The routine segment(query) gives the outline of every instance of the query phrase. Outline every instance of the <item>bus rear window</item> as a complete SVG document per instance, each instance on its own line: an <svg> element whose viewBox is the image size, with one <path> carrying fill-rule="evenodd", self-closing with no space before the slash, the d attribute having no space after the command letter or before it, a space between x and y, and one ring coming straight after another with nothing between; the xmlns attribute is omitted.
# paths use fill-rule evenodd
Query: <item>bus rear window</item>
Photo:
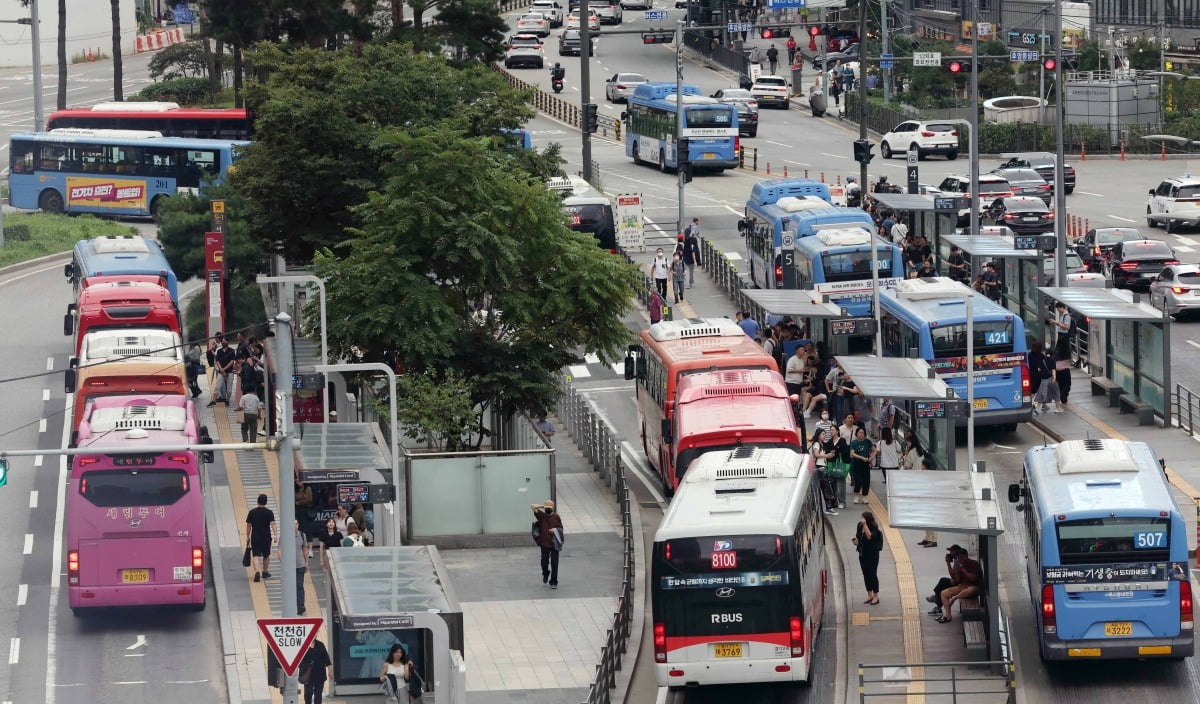
<svg viewBox="0 0 1200 704"><path fill-rule="evenodd" d="M871 257L869 251L858 252L831 253L822 255L825 282L833 282L855 280L865 278L870 278L871 268ZM891 257L887 256L891 250L877 250L877 265L881 276L889 276L892 269Z"/></svg>
<svg viewBox="0 0 1200 704"><path fill-rule="evenodd" d="M776 567L785 559L787 547L786 541L778 536L768 535L737 535L724 537L718 536L667 540L661 545L661 559L680 573L687 574L733 571L744 573L766 571Z"/></svg>
<svg viewBox="0 0 1200 704"><path fill-rule="evenodd" d="M1057 533L1061 564L1103 563L1108 562L1130 562L1168 559L1170 540L1170 523L1168 517L1102 517L1098 518L1064 521L1057 524Z"/></svg>
<svg viewBox="0 0 1200 704"><path fill-rule="evenodd" d="M713 109L697 108L693 107L686 110L686 121L689 128L729 127L732 123L732 117L734 110L728 106L723 106Z"/></svg>
<svg viewBox="0 0 1200 704"><path fill-rule="evenodd" d="M155 506L172 505L184 497L190 490L190 481L184 470L150 469L130 470L106 469L98 471L84 472L79 481L78 492L94 506L106 508L115 507Z"/></svg>
<svg viewBox="0 0 1200 704"><path fill-rule="evenodd" d="M975 355L1010 353L1014 350L1013 326L1011 321L976 321L973 325L974 347L973 351ZM930 331L935 358L966 356L966 324L952 324L932 327Z"/></svg>

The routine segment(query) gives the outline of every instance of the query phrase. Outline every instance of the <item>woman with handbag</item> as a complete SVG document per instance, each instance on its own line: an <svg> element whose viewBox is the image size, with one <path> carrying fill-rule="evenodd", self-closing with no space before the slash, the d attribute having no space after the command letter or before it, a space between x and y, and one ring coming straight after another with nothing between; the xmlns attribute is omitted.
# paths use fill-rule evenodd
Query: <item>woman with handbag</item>
<svg viewBox="0 0 1200 704"><path fill-rule="evenodd" d="M823 497L825 502L825 514L837 515L835 510L838 503L837 497L833 485L832 478L829 473L827 464L829 459L834 456L832 450L826 452L821 443L818 435L814 435L808 451L813 457L817 470Z"/></svg>
<svg viewBox="0 0 1200 704"><path fill-rule="evenodd" d="M379 679L386 702L401 702L401 693L408 693L408 682L412 673L412 663L408 658L404 646L397 643L391 647L385 660Z"/></svg>
<svg viewBox="0 0 1200 704"><path fill-rule="evenodd" d="M856 426L854 439L850 444L851 471L853 479L855 497L854 503L868 503L868 498L870 486L870 466L876 455L877 451L867 437L865 428L861 426Z"/></svg>
<svg viewBox="0 0 1200 704"><path fill-rule="evenodd" d="M875 605L879 603L878 595L879 583L877 574L879 559L883 546L883 536L873 513L869 511L864 511L861 519L857 525L855 537L853 541L858 552L860 566L863 576L867 597L863 604Z"/></svg>

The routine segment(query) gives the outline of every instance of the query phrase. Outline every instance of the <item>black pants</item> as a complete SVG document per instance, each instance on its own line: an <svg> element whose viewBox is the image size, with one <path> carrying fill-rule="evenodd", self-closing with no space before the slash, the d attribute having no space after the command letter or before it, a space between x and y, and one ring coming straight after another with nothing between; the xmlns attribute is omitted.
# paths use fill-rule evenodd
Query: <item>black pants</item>
<svg viewBox="0 0 1200 704"><path fill-rule="evenodd" d="M937 604L941 604L941 593L953 584L952 580L947 577L942 577L934 587L933 594Z"/></svg>
<svg viewBox="0 0 1200 704"><path fill-rule="evenodd" d="M859 557L860 566L863 576L866 591L875 593L879 591L879 583L877 572L879 561L879 553L874 551L860 552Z"/></svg>
<svg viewBox="0 0 1200 704"><path fill-rule="evenodd" d="M818 469L820 480L820 486L826 509L836 509L838 506L838 501L832 479L828 475L824 469Z"/></svg>
<svg viewBox="0 0 1200 704"><path fill-rule="evenodd" d="M868 496L870 487L870 468L868 464L859 460L854 460L851 465L851 471L853 478L854 492L864 497ZM879 560L876 556L876 562Z"/></svg>
<svg viewBox="0 0 1200 704"><path fill-rule="evenodd" d="M258 435L258 414L244 413L241 425L242 442L256 442Z"/></svg>
<svg viewBox="0 0 1200 704"><path fill-rule="evenodd" d="M323 696L323 691L325 680L315 681L316 682L307 683L303 685L303 696L305 704L322 704Z"/></svg>
<svg viewBox="0 0 1200 704"><path fill-rule="evenodd" d="M659 294L663 298L664 302L667 300L667 279L665 278L660 279L655 277L654 281Z"/></svg>
<svg viewBox="0 0 1200 704"><path fill-rule="evenodd" d="M1058 384L1060 396L1062 403L1067 403L1072 382L1071 369L1055 370L1055 379Z"/></svg>
<svg viewBox="0 0 1200 704"><path fill-rule="evenodd" d="M541 550L541 558L540 563L544 583L548 583L552 586L558 585L558 574L560 553L556 549L543 547Z"/></svg>

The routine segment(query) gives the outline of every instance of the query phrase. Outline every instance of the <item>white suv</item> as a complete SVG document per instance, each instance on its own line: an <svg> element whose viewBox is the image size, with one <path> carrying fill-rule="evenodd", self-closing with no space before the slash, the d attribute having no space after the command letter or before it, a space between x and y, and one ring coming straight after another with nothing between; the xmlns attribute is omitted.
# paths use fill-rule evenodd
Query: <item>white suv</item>
<svg viewBox="0 0 1200 704"><path fill-rule="evenodd" d="M959 143L958 134L953 123L930 121L932 122L906 121L896 126L881 137L880 152L882 157L887 159L898 153L902 154L915 150L920 160L931 154L944 154L948 160L955 160L959 153Z"/></svg>
<svg viewBox="0 0 1200 704"><path fill-rule="evenodd" d="M616 0L588 0L587 4L590 10L596 13L601 24L621 25L623 21L623 13L621 4Z"/></svg>
<svg viewBox="0 0 1200 704"><path fill-rule="evenodd" d="M549 20L551 27L555 28L563 26L564 15L561 5L555 0L534 0L531 5L530 12L535 12L540 13Z"/></svg>
<svg viewBox="0 0 1200 704"><path fill-rule="evenodd" d="M1190 173L1183 177L1165 179L1155 188L1150 189L1146 212L1148 225L1152 227L1166 226L1170 230L1173 226L1187 224L1200 225L1200 180L1191 177ZM1170 217L1159 219L1151 216L1157 214L1170 215Z"/></svg>
<svg viewBox="0 0 1200 704"><path fill-rule="evenodd" d="M754 82L750 90L751 97L757 100L760 107L771 105L788 109L790 104L789 88L786 79L780 76L766 75L760 75Z"/></svg>
<svg viewBox="0 0 1200 704"><path fill-rule="evenodd" d="M505 68L513 68L517 66L532 66L539 69L543 68L545 63L542 39L534 34L518 34L511 37L507 50L505 60Z"/></svg>

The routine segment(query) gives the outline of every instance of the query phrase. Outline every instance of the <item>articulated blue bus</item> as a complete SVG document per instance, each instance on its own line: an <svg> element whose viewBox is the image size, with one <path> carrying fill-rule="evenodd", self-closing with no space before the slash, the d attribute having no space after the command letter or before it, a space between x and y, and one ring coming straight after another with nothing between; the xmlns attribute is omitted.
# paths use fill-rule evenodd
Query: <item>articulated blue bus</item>
<svg viewBox="0 0 1200 704"><path fill-rule="evenodd" d="M739 222L739 231L746 240L746 258L750 265L750 277L755 287L771 289L783 287L783 270L782 243L785 230L794 234L791 222L793 215L811 210L833 207L828 186L816 180L796 178L763 180L755 184L746 203L745 218Z"/></svg>
<svg viewBox="0 0 1200 704"><path fill-rule="evenodd" d="M42 133L12 135L10 143L10 204L16 208L55 213L90 213L135 216L153 215L166 198L181 192L197 193L207 178L219 184L235 159L237 148L250 142L162 137L160 133L147 131L65 129Z"/></svg>
<svg viewBox="0 0 1200 704"><path fill-rule="evenodd" d="M798 288L805 290L814 290L822 294L823 298L844 308L853 316L867 316L871 314L872 292L871 260L872 238L875 244L878 285L882 288L894 287L903 277L902 253L899 246L873 235L869 230L855 226L820 230L813 236L797 239L794 246Z"/></svg>
<svg viewBox="0 0 1200 704"><path fill-rule="evenodd" d="M973 297L974 411L976 424L1001 426L1014 432L1017 424L1032 419L1031 386L1026 360L1027 346L1024 324L1020 317L961 284L944 277L901 280L894 288L880 291L881 333L884 357L914 357L924 359L960 398L966 398L967 340L966 304L961 292L970 292ZM919 300L899 298L898 293L912 291L930 297ZM965 426L967 419L964 413L957 423Z"/></svg>
<svg viewBox="0 0 1200 704"><path fill-rule="evenodd" d="M160 278L177 307L179 303L177 278L166 258L160 243L156 240L138 235L111 235L81 240L74 245L72 262L66 265L64 272L74 287L74 296L77 301L87 279L98 276L144 275Z"/></svg>
<svg viewBox="0 0 1200 704"><path fill-rule="evenodd" d="M638 164L649 163L657 166L664 172L678 168L679 164L675 138L677 113L676 86L675 82L652 82L639 85L628 101L628 109L623 115L626 132L626 153ZM740 138L738 134L737 107L703 96L699 88L692 85L683 85L682 137L689 139L688 160L694 171L736 168L739 163Z"/></svg>
<svg viewBox="0 0 1200 704"><path fill-rule="evenodd" d="M1022 482L1008 486L1008 498L1023 515L1027 547L1026 572L1041 656L1045 660L1134 659L1155 658L1180 659L1194 655L1193 603L1187 540L1192 520L1185 520L1175 502L1160 462L1149 444L1105 439L1074 440L1032 448L1026 452Z"/></svg>

